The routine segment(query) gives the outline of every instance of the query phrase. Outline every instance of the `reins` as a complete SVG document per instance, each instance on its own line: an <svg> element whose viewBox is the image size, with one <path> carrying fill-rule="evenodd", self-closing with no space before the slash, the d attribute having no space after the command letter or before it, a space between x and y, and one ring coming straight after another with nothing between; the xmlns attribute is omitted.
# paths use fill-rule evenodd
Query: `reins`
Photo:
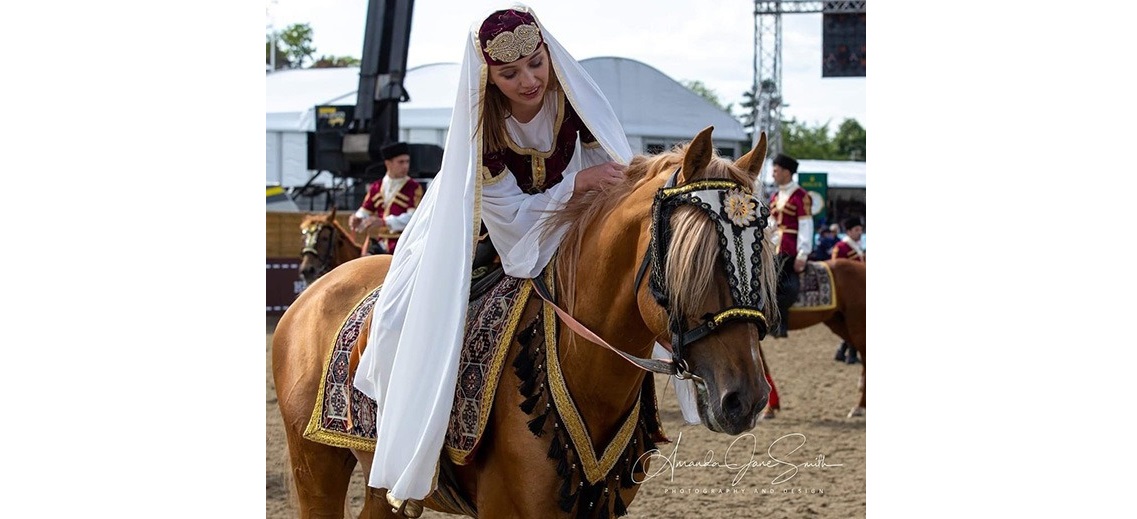
<svg viewBox="0 0 1137 519"><path fill-rule="evenodd" d="M555 304L548 288L539 277L531 280L539 296L549 304L568 327L591 342L611 350L630 363L646 371L665 374L701 382L701 378L690 371L684 356L685 347L705 338L727 323L740 320L753 322L759 327L759 339L764 338L768 328L765 316L761 309L765 302L760 287L762 238L769 211L752 194L749 188L733 180L725 179L701 180L675 186L681 168L676 168L664 186L657 191L652 210L651 244L645 254L633 282L633 292L637 292L650 266L652 270L650 288L653 296L667 312L671 339L670 343L661 342L672 354L672 359L640 358L613 347ZM700 209L714 222L722 246L722 260L725 264L733 305L717 312L703 315L701 323L693 329L687 329L682 316L676 316L668 297L666 284L660 266L663 262L671 239L670 216L677 207L686 204Z"/></svg>

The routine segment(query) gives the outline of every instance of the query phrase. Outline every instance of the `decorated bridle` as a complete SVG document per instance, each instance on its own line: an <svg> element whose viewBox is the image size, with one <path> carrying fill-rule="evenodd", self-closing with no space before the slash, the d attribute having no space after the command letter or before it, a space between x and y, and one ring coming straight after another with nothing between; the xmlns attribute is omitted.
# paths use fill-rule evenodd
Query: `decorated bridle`
<svg viewBox="0 0 1137 519"><path fill-rule="evenodd" d="M304 239L304 245L301 252L302 257L306 254L310 254L321 262L321 266L316 275L318 277L330 271L335 247L335 238L336 230L334 226L323 223L319 223L313 226L301 229L301 232ZM330 232L328 239L329 245L326 250L321 252L317 247L319 237L325 230Z"/></svg>
<svg viewBox="0 0 1137 519"><path fill-rule="evenodd" d="M656 301L667 311L670 333L672 359L644 359L630 355L609 345L554 304L547 288L539 277L532 279L538 294L552 305L558 314L572 329L591 341L606 347L644 370L672 375L682 379L702 379L690 371L684 355L686 346L706 337L726 323L739 320L755 322L758 326L760 340L766 336L768 325L762 309L766 304L761 288L761 259L764 231L770 211L754 195L748 186L730 179L708 179L675 185L681 168L677 169L657 192L652 206L651 241L634 281L633 290L637 292L649 265L651 269L649 288ZM682 205L689 205L703 211L714 224L720 244L720 259L725 266L733 305L717 312L705 314L698 326L688 330L684 317L673 310L669 297L663 267L672 238L670 219L675 210Z"/></svg>
<svg viewBox="0 0 1137 519"><path fill-rule="evenodd" d="M760 340L766 336L768 325L762 309L765 305L761 282L763 236L770 210L754 196L750 187L730 179L707 179L676 185L679 167L655 195L652 211L651 242L635 279L633 288L637 290L650 263L651 269L649 287L654 298L667 311L673 360L679 378L697 378L689 369L684 356L685 346L704 338L726 323L738 320L754 322L758 326ZM714 225L720 245L720 259L725 267L733 305L717 312L705 314L697 327L688 330L684 317L672 310L663 267L672 239L671 216L677 208L684 205L696 207L709 217Z"/></svg>

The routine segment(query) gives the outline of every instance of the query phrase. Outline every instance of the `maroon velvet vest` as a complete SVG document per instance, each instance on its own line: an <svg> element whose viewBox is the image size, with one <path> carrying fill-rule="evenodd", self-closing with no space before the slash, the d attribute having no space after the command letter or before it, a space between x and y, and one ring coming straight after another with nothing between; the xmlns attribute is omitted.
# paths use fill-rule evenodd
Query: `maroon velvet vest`
<svg viewBox="0 0 1137 519"><path fill-rule="evenodd" d="M483 165L494 178L501 174L507 168L514 175L521 190L530 194L540 193L559 183L563 178L563 172L574 155L578 133L583 147L599 146L599 144L562 93L558 93L558 118L554 122L555 139L553 148L548 154L532 149L519 147L510 139L506 149L483 154Z"/></svg>

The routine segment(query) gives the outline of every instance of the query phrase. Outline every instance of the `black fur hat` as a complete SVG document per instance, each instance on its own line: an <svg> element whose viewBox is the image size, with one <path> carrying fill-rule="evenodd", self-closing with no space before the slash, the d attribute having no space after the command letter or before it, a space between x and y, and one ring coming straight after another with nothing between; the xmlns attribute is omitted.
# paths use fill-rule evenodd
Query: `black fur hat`
<svg viewBox="0 0 1137 519"><path fill-rule="evenodd" d="M796 173L798 168L798 161L788 155L780 154L773 159L773 164L777 165L788 170L792 173Z"/></svg>
<svg viewBox="0 0 1137 519"><path fill-rule="evenodd" d="M398 142L381 148L382 157L386 160L390 160L402 155L409 155L409 146L404 142Z"/></svg>

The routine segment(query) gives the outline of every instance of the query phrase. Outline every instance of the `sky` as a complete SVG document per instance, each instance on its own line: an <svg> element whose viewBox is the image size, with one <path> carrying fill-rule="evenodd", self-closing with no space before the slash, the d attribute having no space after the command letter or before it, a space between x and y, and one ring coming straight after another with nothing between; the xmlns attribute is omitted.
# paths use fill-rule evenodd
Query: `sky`
<svg viewBox="0 0 1137 519"><path fill-rule="evenodd" d="M753 81L754 53L754 23L752 0L668 0L615 2L611 0L531 0L527 3L576 60L602 56L631 58L654 67L677 81L700 80L717 94L722 104L734 103L737 108ZM846 118L856 119L867 130L866 78L821 78L821 14L783 14L783 97L788 105L783 108L783 116L815 125L828 122L833 131ZM368 0L266 0L266 26L280 30L294 23L308 23L312 29L316 56L325 55L361 57ZM416 0L414 6L407 67L440 62L460 62L464 35L475 22L494 10L510 6L511 0Z"/></svg>

